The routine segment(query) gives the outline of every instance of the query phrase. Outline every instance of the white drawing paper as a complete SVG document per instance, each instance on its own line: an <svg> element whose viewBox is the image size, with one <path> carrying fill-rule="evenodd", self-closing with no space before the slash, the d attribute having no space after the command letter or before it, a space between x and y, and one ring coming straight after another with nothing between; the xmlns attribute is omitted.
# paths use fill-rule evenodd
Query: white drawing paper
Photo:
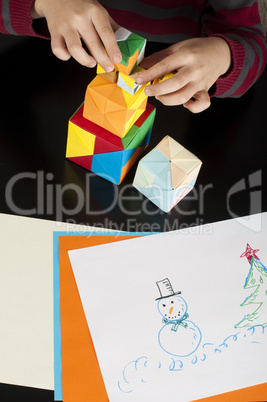
<svg viewBox="0 0 267 402"><path fill-rule="evenodd" d="M267 213L254 217L261 220L261 230L256 232L242 225L242 220L230 220L202 226L197 228L153 235L69 252L72 267L110 401L152 401L186 402L262 383L267 381L266 363L267 351L267 292L266 287L267 267Z"/></svg>

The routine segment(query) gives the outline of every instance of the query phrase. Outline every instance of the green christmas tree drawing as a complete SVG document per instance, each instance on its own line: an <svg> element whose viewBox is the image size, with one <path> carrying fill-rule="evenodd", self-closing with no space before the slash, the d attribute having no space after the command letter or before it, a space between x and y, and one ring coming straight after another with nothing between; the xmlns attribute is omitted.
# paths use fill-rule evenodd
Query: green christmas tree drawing
<svg viewBox="0 0 267 402"><path fill-rule="evenodd" d="M253 312L244 316L244 317L239 323L235 325L235 328L250 328L256 326L263 325L267 325L267 320L266 309L263 315L263 305L267 306L267 270L260 260L256 254L259 250L253 250L247 243L246 251L240 257L247 257L248 261L250 265L250 269L247 277L245 281L244 289L251 289L252 293L247 297L241 305L242 307L251 306L253 307Z"/></svg>

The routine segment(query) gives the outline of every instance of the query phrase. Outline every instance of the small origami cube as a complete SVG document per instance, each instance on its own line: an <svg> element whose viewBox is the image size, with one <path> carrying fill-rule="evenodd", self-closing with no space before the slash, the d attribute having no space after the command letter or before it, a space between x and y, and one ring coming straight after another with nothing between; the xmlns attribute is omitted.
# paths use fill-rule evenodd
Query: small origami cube
<svg viewBox="0 0 267 402"><path fill-rule="evenodd" d="M138 84L135 81L135 76L138 72L145 71L142 67L138 66L134 69L134 70L132 74L130 75L129 76L120 72L119 71L118 76L117 85L124 90L130 94L133 95L143 86Z"/></svg>
<svg viewBox="0 0 267 402"><path fill-rule="evenodd" d="M131 32L124 28L120 27L115 33L116 39L122 55L122 59L120 63L115 64L115 68L120 72L124 73L126 75L130 75L132 72L141 61L144 57L145 50L146 40L140 36Z"/></svg>
<svg viewBox="0 0 267 402"><path fill-rule="evenodd" d="M148 104L146 110L130 129L124 138L120 138L108 131L83 117L83 104L74 114L69 121L66 157L77 164L116 184L120 184L123 179L131 167L148 145L155 117L156 110L154 106Z"/></svg>
<svg viewBox="0 0 267 402"><path fill-rule="evenodd" d="M173 73L169 73L163 76L164 77L156 78L153 82L153 84L159 83L168 79L172 77L173 77L174 74Z"/></svg>
<svg viewBox="0 0 267 402"><path fill-rule="evenodd" d="M118 78L118 71L114 70L110 72L106 72L98 63L97 66L97 71L96 69L97 74L109 81L113 83L116 83Z"/></svg>
<svg viewBox="0 0 267 402"><path fill-rule="evenodd" d="M131 95L117 86L117 84L109 81L98 75L93 80L88 86L86 91L85 98L83 116L87 119L104 128L116 135L123 138L137 119L138 119L145 110L147 102L147 97L144 92L145 84L143 86L135 95Z"/></svg>
<svg viewBox="0 0 267 402"><path fill-rule="evenodd" d="M136 188L156 205L165 212L169 211L193 188L202 163L198 158L169 136L166 136L153 150L141 159L138 165L134 180L133 185Z"/></svg>

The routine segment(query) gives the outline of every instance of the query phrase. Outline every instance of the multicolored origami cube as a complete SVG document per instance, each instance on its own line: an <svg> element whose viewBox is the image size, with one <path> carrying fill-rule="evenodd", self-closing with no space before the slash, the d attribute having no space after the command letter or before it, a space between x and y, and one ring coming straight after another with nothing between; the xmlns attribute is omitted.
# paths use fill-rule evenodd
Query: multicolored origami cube
<svg viewBox="0 0 267 402"><path fill-rule="evenodd" d="M166 136L156 147L139 161L134 180L133 186L137 189L161 209L165 212L169 211L187 194L191 191L194 185L202 163L198 158L169 136Z"/></svg>
<svg viewBox="0 0 267 402"><path fill-rule="evenodd" d="M159 83L164 81L172 77L173 77L174 73L169 73L163 76L164 77L156 78L153 82L153 84Z"/></svg>
<svg viewBox="0 0 267 402"><path fill-rule="evenodd" d="M88 86L85 94L84 109L83 116L87 119L105 128L116 135L123 138L134 123L141 115L145 110L147 102L147 96L144 91L146 84L134 95L129 94L114 83L110 82L98 75L93 80Z"/></svg>
<svg viewBox="0 0 267 402"><path fill-rule="evenodd" d="M138 90L143 86L138 84L135 81L135 75L139 72L144 71L143 67L137 66L134 70L132 74L130 75L129 76L120 72L118 74L117 85L121 88L127 92L132 95L136 94Z"/></svg>
<svg viewBox="0 0 267 402"><path fill-rule="evenodd" d="M101 66L97 65L97 75L87 87L84 102L69 120L66 157L77 164L116 184L120 184L131 167L148 145L155 117L155 107L147 103L147 97L144 92L146 84L138 88L132 77L127 77L143 58L146 40L121 27L115 34L123 57L121 63L114 67L122 73L122 86L126 85L128 92L117 85L118 71L114 71L110 73L105 72Z"/></svg>
<svg viewBox="0 0 267 402"><path fill-rule="evenodd" d="M144 150L148 146L155 116L156 111L154 106L148 104L146 109L142 115L129 130L124 138L120 138L104 128L99 126L83 117L83 105L79 108L71 118L69 122L67 146L66 157L70 160L83 167L116 184L120 184L128 171Z"/></svg>
<svg viewBox="0 0 267 402"><path fill-rule="evenodd" d="M110 72L106 72L98 63L97 66L97 71L96 69L97 75L98 75L113 83L116 83L118 78L118 71L114 70Z"/></svg>
<svg viewBox="0 0 267 402"><path fill-rule="evenodd" d="M130 75L136 67L141 61L144 57L145 48L146 44L146 40L140 36L131 32L124 28L120 27L115 33L116 39L120 50L122 55L122 59L120 63L115 64L115 69L124 74Z"/></svg>

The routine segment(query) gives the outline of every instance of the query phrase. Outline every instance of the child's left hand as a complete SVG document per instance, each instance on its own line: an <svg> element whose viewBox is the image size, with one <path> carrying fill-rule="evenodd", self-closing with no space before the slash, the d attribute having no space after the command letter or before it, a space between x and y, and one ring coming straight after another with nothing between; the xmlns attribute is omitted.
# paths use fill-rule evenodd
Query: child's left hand
<svg viewBox="0 0 267 402"><path fill-rule="evenodd" d="M186 40L171 46L146 58L142 61L141 66L149 69L138 74L135 81L139 84L148 82L175 71L173 77L159 83L150 85L146 87L145 91L148 96L154 96L165 105L183 105L194 113L201 112L210 106L210 98L208 91L220 76L225 74L229 69L231 65L231 52L227 43L223 38L217 37L209 37L207 38L199 38Z"/></svg>

